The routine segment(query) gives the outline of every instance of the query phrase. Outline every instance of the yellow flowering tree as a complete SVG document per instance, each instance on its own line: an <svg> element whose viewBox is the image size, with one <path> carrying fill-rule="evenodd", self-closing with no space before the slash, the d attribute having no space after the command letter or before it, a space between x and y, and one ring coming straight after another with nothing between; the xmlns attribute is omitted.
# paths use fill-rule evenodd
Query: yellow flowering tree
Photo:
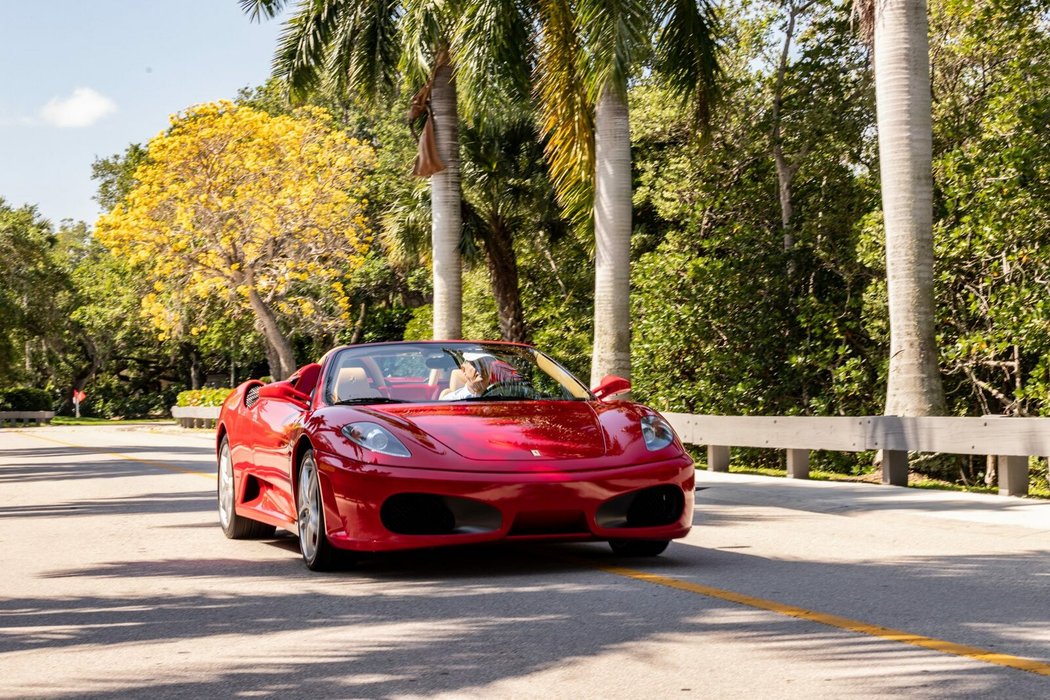
<svg viewBox="0 0 1050 700"><path fill-rule="evenodd" d="M172 117L170 128L150 141L146 160L135 172L136 187L97 223L96 235L103 244L143 271L153 288L143 299L143 311L165 336L188 324L192 333L207 329L198 310L219 305L228 312L251 312L266 343L275 377L287 377L296 367L287 329L318 327L348 319L349 300L341 279L361 263L372 238L366 217L365 176L375 159L372 148L332 128L326 112L310 107L290 116L276 116L227 101L197 106Z"/></svg>

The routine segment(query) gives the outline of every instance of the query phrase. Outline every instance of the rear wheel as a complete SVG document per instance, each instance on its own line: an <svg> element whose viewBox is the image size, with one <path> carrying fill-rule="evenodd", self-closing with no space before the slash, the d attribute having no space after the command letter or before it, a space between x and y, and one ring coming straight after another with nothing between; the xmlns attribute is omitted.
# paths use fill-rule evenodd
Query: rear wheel
<svg viewBox="0 0 1050 700"><path fill-rule="evenodd" d="M217 495L218 511L220 524L227 538L234 539L245 539L273 537L276 527L237 515L235 507L236 494L231 452L228 439L224 437L219 450L217 470L218 474Z"/></svg>
<svg viewBox="0 0 1050 700"><path fill-rule="evenodd" d="M327 539L323 504L316 461L311 450L307 450L301 457L299 468L297 499L298 526L300 550L307 568L316 571L330 570L335 567L340 558L340 553Z"/></svg>
<svg viewBox="0 0 1050 700"><path fill-rule="evenodd" d="M669 540L610 540L609 544L614 553L620 556L633 557L654 557L659 555L666 550L670 542Z"/></svg>

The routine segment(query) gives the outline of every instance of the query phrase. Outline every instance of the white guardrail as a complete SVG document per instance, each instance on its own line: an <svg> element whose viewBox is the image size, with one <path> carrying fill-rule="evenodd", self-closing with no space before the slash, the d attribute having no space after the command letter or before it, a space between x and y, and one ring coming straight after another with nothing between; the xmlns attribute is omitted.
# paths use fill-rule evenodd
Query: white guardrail
<svg viewBox="0 0 1050 700"><path fill-rule="evenodd" d="M9 424L16 426L20 424L48 424L54 417L55 413L52 411L0 411L0 427Z"/></svg>
<svg viewBox="0 0 1050 700"><path fill-rule="evenodd" d="M787 476L808 479L810 451L815 450L853 452L882 450L882 482L891 485L907 485L909 452L988 455L996 458L1000 495L1022 496L1028 493L1028 457L1050 455L1050 418L982 417L909 417L885 416L840 417L699 415L663 412L684 443L707 447L708 467L710 471L728 471L731 447L781 449L787 452ZM172 414L181 426L191 428L214 427L221 407L172 407Z"/></svg>
<svg viewBox="0 0 1050 700"><path fill-rule="evenodd" d="M221 408L220 406L203 406L181 407L177 406L171 408L171 413L180 426L186 428L211 428L215 427Z"/></svg>
<svg viewBox="0 0 1050 700"><path fill-rule="evenodd" d="M712 471L728 471L730 447L784 449L787 453L787 476L808 479L810 450L850 452L882 450L882 483L894 485L907 485L909 452L941 453L994 456L997 460L1000 495L1022 496L1028 494L1028 457L1050 455L1050 418L984 417L919 417L873 416L851 417L728 416L663 413L684 443L707 446L708 468Z"/></svg>

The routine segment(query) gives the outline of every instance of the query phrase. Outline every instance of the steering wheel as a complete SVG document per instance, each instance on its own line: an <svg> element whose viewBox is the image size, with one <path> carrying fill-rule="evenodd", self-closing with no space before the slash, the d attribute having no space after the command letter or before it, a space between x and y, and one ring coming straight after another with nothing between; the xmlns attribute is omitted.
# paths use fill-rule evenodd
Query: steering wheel
<svg viewBox="0 0 1050 700"><path fill-rule="evenodd" d="M501 395L526 398L534 398L535 394L534 390L529 386L519 381L504 381L495 382L484 389L478 396L481 397L496 396L498 391L505 389L511 389L514 391Z"/></svg>

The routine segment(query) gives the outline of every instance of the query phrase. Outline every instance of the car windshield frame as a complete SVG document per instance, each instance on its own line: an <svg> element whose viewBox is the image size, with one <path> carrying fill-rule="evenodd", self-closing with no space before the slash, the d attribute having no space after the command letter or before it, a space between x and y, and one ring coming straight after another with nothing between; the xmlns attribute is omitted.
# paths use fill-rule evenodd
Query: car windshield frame
<svg viewBox="0 0 1050 700"><path fill-rule="evenodd" d="M368 344L336 348L329 354L320 400L321 405L369 405L515 401L595 401L588 387L553 358L530 345L487 341L421 341ZM448 398L453 371L463 374L461 367L465 360L477 367L486 366L490 384L482 395Z"/></svg>

